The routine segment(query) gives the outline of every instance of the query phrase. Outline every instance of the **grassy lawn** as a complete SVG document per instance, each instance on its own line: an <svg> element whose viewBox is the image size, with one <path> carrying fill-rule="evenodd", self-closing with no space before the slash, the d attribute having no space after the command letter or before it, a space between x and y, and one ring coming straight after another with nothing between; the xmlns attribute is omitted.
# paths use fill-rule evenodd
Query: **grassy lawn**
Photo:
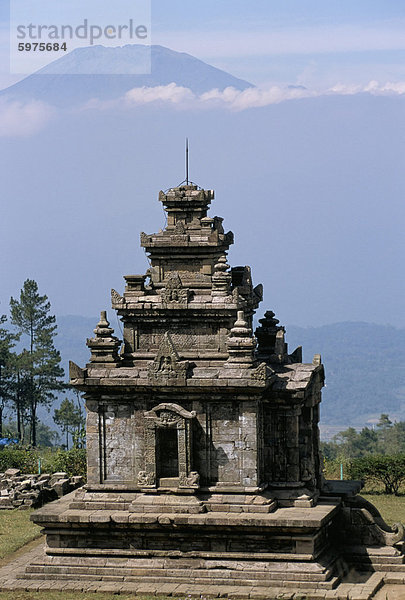
<svg viewBox="0 0 405 600"><path fill-rule="evenodd" d="M0 510L0 559L3 559L34 539L39 537L41 528L30 521L30 514L34 511L30 510L19 510Z"/></svg>
<svg viewBox="0 0 405 600"><path fill-rule="evenodd" d="M381 492L370 492L366 489L363 493L362 491L360 495L377 507L385 521L390 525L400 522L405 524L405 493L398 496L384 494Z"/></svg>

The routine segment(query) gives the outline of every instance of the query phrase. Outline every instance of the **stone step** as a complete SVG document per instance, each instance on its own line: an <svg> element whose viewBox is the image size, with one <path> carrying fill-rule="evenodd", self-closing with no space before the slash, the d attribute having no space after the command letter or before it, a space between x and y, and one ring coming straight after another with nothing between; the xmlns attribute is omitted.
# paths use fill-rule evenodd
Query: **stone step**
<svg viewBox="0 0 405 600"><path fill-rule="evenodd" d="M392 565L383 563L373 563L372 570L379 572L392 572L405 573L405 564L399 565L395 565L397 564ZM355 567L361 570L370 570L370 565L364 561L363 563L359 562L360 563L354 563Z"/></svg>
<svg viewBox="0 0 405 600"><path fill-rule="evenodd" d="M40 579L59 578L90 578L98 580L105 579L117 581L142 581L147 580L184 583L182 582L192 580L198 583L205 584L213 582L217 585L226 585L232 582L239 585L275 585L273 584L289 586L313 585L328 589L333 588L340 577L332 576L331 569L321 573L317 573L306 570L299 572L289 572L288 569L270 572L263 571L240 571L224 569L193 569L137 568L114 565L109 567L103 566L81 566L69 564L59 565L35 564L26 568L24 577Z"/></svg>
<svg viewBox="0 0 405 600"><path fill-rule="evenodd" d="M356 570L365 571L373 571L380 572L384 571L391 572L398 572L405 573L405 565L401 557L391 557L391 560L387 559L384 557L376 557L354 556L347 556L346 559L349 565L354 567Z"/></svg>
<svg viewBox="0 0 405 600"><path fill-rule="evenodd" d="M275 503L267 505L259 505L233 504L229 504L223 505L209 502L205 504L207 512L229 512L242 513L246 512L251 513L269 513L273 512L277 508Z"/></svg>
<svg viewBox="0 0 405 600"><path fill-rule="evenodd" d="M382 564L391 565L405 565L405 556L380 556L364 554L360 555L357 554L351 555L346 554L346 559L352 563L357 562L367 563L373 565L377 564L382 565Z"/></svg>
<svg viewBox="0 0 405 600"><path fill-rule="evenodd" d="M117 571L119 568L120 575L127 576L143 577L147 576L154 577L167 577L168 572L173 577L184 577L185 573L190 577L194 578L196 577L209 579L213 577L226 579L231 578L236 580L250 578L255 580L262 579L267 579L299 581L305 581L309 579L316 581L326 581L330 579L333 574L331 570L327 570L323 573L306 570L299 571L277 570L252 570L246 571L215 568L217 569L174 569L138 567L112 566L80 566L67 564L58 566L50 565L35 565L29 565L26 569L26 573L50 573L55 574L68 572L72 574L88 574L104 576Z"/></svg>
<svg viewBox="0 0 405 600"><path fill-rule="evenodd" d="M140 577L119 575L97 575L70 573L26 573L18 578L21 580L47 580L60 581L73 580L77 582L92 581L136 583L155 584L169 583L173 584L186 583L196 585L205 585L245 587L272 587L276 586L291 589L315 589L330 590L335 589L340 582L339 577L333 577L330 581L322 582L307 580L292 581L280 579L247 579L237 580L230 578L222 579L218 577L205 578L190 578L186 572L182 577L163 576L155 577L150 577L144 576Z"/></svg>
<svg viewBox="0 0 405 600"><path fill-rule="evenodd" d="M147 514L151 513L156 514L156 513L185 514L203 514L207 512L224 513L260 513L267 514L273 512L276 508L276 504L268 505L227 504L223 505L206 503L199 506L186 506L166 505L134 504L129 507L127 512L134 513ZM85 507L88 510L97 509L98 507L94 507L87 503ZM127 510L126 508L120 508L117 510ZM72 509L75 506L71 505Z"/></svg>
<svg viewBox="0 0 405 600"><path fill-rule="evenodd" d="M339 566L344 567L345 563L339 559L335 560L326 555L322 556L322 565L318 562L308 562L298 563L279 560L273 561L248 561L229 556L216 559L210 559L198 557L157 557L153 556L125 557L85 556L73 555L43 556L30 564L34 566L57 568L61 567L86 568L119 569L125 571L132 569L155 570L167 572L177 570L186 571L214 573L218 571L225 571L229 573L239 573L242 577L251 572L256 573L261 572L270 574L274 572L289 573L300 573L317 574L326 577Z"/></svg>
<svg viewBox="0 0 405 600"><path fill-rule="evenodd" d="M395 557L402 556L401 552L397 549L392 546L371 546L367 547L350 544L346 544L348 545L340 547L340 551L345 554L354 555L381 556L391 557Z"/></svg>

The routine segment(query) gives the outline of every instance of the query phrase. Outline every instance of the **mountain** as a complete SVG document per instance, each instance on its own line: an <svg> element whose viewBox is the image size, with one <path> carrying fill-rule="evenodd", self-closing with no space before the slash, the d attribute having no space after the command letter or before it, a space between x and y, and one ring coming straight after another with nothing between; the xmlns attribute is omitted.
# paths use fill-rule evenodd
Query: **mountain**
<svg viewBox="0 0 405 600"><path fill-rule="evenodd" d="M323 391L323 400L321 406L321 425L322 437L326 438L350 426L359 427L366 425L370 426L377 421L380 413L389 413L391 420L405 420L405 372L403 368L405 361L405 329L398 329L388 325L378 325L360 322L344 322L317 327L308 327L286 326L286 337L291 351L298 345L303 345L304 362L311 362L314 353L321 353L326 375L326 386ZM66 372L69 358L83 367L89 359L89 351L85 344L86 338L90 337L97 322L97 317L91 318L72 316L58 317L58 332L57 345L61 351ZM114 313L110 312L111 324L117 336L122 338L119 322Z"/></svg>
<svg viewBox="0 0 405 600"><path fill-rule="evenodd" d="M230 86L240 90L252 87L250 83L237 78L186 53L177 52L158 45L151 45L151 73L143 75L133 74L137 66L146 62L147 46L135 44L121 47L104 47L100 45L76 49L19 82L0 92L0 97L22 100L41 100L57 106L70 106L83 103L94 98L101 100L110 100L121 97L132 88L162 86L172 83L189 88L195 93L199 94L216 88L222 90ZM100 73L100 69L109 74L86 74L94 72Z"/></svg>
<svg viewBox="0 0 405 600"><path fill-rule="evenodd" d="M371 426L376 423L381 413L389 413L391 420L405 420L405 371L403 366L405 361L405 329L400 329L387 325L380 325L361 322L345 322L319 327L304 328L291 326L287 328L287 338L291 349L299 344L303 346L304 362L310 362L314 353L321 353L322 361L325 366L326 384L323 393L323 401L321 407L321 420L324 438L350 426L359 427L366 425Z"/></svg>

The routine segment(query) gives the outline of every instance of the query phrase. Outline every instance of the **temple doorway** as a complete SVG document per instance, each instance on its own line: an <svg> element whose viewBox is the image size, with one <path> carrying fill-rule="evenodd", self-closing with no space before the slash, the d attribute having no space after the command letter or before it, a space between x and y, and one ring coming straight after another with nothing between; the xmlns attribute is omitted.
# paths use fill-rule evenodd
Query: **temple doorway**
<svg viewBox="0 0 405 600"><path fill-rule="evenodd" d="M157 474L158 479L170 479L179 477L178 435L178 433L176 428L157 428L157 446L156 448L157 454L156 458Z"/></svg>

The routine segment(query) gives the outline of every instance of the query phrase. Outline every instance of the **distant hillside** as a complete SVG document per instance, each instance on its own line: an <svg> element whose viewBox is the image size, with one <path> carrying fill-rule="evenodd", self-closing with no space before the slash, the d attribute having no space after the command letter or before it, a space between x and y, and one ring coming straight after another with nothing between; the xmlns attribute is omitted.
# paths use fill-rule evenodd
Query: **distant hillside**
<svg viewBox="0 0 405 600"><path fill-rule="evenodd" d="M304 361L311 362L314 353L321 353L326 373L326 386L324 390L321 414L322 429L326 436L349 426L371 425L382 412L389 413L392 420L405 420L405 329L399 329L389 326L358 322L344 322L318 327L303 328L294 326L287 326L287 340L291 351L298 345L303 345ZM58 346L61 351L66 372L69 358L81 366L88 362L89 352L85 343L97 323L97 319L73 316L58 317ZM120 325L115 315L110 313L111 323L117 336L121 338Z"/></svg>
<svg viewBox="0 0 405 600"><path fill-rule="evenodd" d="M405 329L398 329L388 325L378 325L360 322L343 322L320 327L302 328L293 326L287 327L287 339L292 350L296 345L303 345L304 361L310 362L314 353L321 353L326 373L326 387L323 393L323 400L321 412L322 425L336 427L338 431L345 427L371 425L376 421L381 413L389 413L391 418L397 420L405 420Z"/></svg>
<svg viewBox="0 0 405 600"><path fill-rule="evenodd" d="M134 74L134 66L145 63L146 46L136 45L107 48L99 45L91 47L78 48L10 87L0 92L0 96L20 100L40 100L58 106L70 106L83 103L91 99L110 100L124 96L132 88L162 86L172 83L189 88L195 93L199 94L216 88L222 90L231 86L241 91L252 86L248 82L241 80L186 53L178 52L156 45L151 46L151 74ZM100 72L100 67L106 74L85 74Z"/></svg>

